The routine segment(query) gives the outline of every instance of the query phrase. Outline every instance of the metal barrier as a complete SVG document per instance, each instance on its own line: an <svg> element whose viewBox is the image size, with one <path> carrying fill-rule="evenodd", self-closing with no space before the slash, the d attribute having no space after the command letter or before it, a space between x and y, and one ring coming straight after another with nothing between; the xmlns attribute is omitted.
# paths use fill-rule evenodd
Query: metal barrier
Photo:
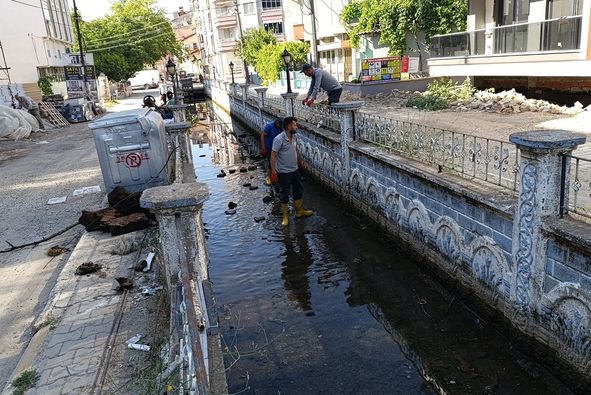
<svg viewBox="0 0 591 395"><path fill-rule="evenodd" d="M576 156L563 153L562 157L560 205L560 215L561 217L570 212L591 219L591 159Z"/></svg>
<svg viewBox="0 0 591 395"><path fill-rule="evenodd" d="M440 172L447 170L466 178L482 180L512 190L517 190L520 159L519 152L513 143L491 139L430 127L409 122L401 121L373 115L360 113L356 115L355 128L358 138L419 161L437 166Z"/></svg>

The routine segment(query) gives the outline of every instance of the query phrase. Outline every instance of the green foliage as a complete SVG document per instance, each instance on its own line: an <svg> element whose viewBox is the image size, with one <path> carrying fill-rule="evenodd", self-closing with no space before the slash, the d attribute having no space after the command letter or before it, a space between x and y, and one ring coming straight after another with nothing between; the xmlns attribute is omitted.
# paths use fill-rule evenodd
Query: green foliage
<svg viewBox="0 0 591 395"><path fill-rule="evenodd" d="M172 54L182 58L184 53L180 44L176 39L171 26L163 10L155 7L155 0L117 0L112 6L110 15L88 22L81 22L80 26L84 39L86 51L94 54L97 73L104 72L110 79L119 80L130 78L134 73L152 65L167 55ZM76 41L75 46L79 46Z"/></svg>
<svg viewBox="0 0 591 395"><path fill-rule="evenodd" d="M274 45L278 42L276 38L272 33L261 27L262 28L255 28L247 30L244 34L241 41L236 46L234 51L236 55L246 60L246 62L256 68L257 58L259 51L264 47L268 45Z"/></svg>
<svg viewBox="0 0 591 395"><path fill-rule="evenodd" d="M443 77L444 78L439 78L430 83L427 90L422 96L409 99L405 106L410 107L427 110L440 110L448 108L451 101L466 100L470 99L476 91L469 78L466 78L463 83L459 85L455 83L449 78Z"/></svg>
<svg viewBox="0 0 591 395"><path fill-rule="evenodd" d="M428 85L427 94L433 96L445 99L449 101L464 100L470 99L474 95L475 90L469 78L466 78L460 86L447 77L443 77L435 80Z"/></svg>
<svg viewBox="0 0 591 395"><path fill-rule="evenodd" d="M40 378L39 373L35 370L27 370L22 373L11 383L14 388L13 395L23 395L29 389L33 388L36 384Z"/></svg>
<svg viewBox="0 0 591 395"><path fill-rule="evenodd" d="M53 95L53 91L52 84L55 80L55 77L51 76L47 76L39 78L37 84L41 90L44 96L48 96Z"/></svg>
<svg viewBox="0 0 591 395"><path fill-rule="evenodd" d="M436 111L437 110L447 109L449 107L449 103L446 99L439 97L430 95L421 96L409 99L406 104L406 107L411 107L426 110Z"/></svg>
<svg viewBox="0 0 591 395"><path fill-rule="evenodd" d="M424 32L428 41L432 35L450 33L455 28L461 30L465 29L467 14L467 1L463 0L352 0L343 9L340 15L342 21L346 26L353 46L359 47L361 36L368 33L379 32L380 36L380 43L389 46L390 53L400 55L407 51L407 34L413 36L416 41L420 32Z"/></svg>
<svg viewBox="0 0 591 395"><path fill-rule="evenodd" d="M284 68L281 56L284 49L287 49L292 56L292 61L295 66L306 62L307 56L309 49L309 44L304 42L294 41L280 44L269 44L262 47L259 51L256 58L255 69L265 84L268 84L279 79L280 73Z"/></svg>

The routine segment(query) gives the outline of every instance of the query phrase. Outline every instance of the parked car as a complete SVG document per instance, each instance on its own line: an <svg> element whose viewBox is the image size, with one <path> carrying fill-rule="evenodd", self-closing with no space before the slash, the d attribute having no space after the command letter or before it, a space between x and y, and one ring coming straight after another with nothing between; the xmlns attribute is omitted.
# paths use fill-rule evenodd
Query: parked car
<svg viewBox="0 0 591 395"><path fill-rule="evenodd" d="M137 72L133 77L129 78L129 81L132 89L145 89L157 88L159 83L160 77L158 70L152 69L146 69Z"/></svg>

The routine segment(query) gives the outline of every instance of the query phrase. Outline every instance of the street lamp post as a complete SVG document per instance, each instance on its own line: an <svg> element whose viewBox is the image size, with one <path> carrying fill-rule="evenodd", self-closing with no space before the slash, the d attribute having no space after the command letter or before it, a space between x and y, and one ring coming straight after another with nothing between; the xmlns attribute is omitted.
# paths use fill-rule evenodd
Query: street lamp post
<svg viewBox="0 0 591 395"><path fill-rule="evenodd" d="M234 65L232 61L229 64L230 69L231 73L231 78L232 84L235 84L234 75Z"/></svg>
<svg viewBox="0 0 591 395"><path fill-rule="evenodd" d="M166 69L168 74L172 77L173 83L173 91L175 103L178 103L177 94L176 73L176 65L172 60L170 57L166 65Z"/></svg>
<svg viewBox="0 0 591 395"><path fill-rule="evenodd" d="M292 93L291 87L290 78L289 66L291 62L291 54L287 51L286 47L281 56L286 69L287 89L287 93Z"/></svg>

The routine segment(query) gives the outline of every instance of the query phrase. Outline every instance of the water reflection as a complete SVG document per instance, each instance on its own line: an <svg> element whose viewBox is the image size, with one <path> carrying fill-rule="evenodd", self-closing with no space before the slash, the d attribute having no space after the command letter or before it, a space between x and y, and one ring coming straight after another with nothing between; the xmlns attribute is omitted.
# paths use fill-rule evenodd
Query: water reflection
<svg viewBox="0 0 591 395"><path fill-rule="evenodd" d="M284 240L286 249L284 255L284 260L282 264L282 278L290 300L294 301L299 309L313 315L311 303L311 294L308 276L308 270L312 262L311 254L305 236L301 233L290 234L289 228L284 230L285 237Z"/></svg>

